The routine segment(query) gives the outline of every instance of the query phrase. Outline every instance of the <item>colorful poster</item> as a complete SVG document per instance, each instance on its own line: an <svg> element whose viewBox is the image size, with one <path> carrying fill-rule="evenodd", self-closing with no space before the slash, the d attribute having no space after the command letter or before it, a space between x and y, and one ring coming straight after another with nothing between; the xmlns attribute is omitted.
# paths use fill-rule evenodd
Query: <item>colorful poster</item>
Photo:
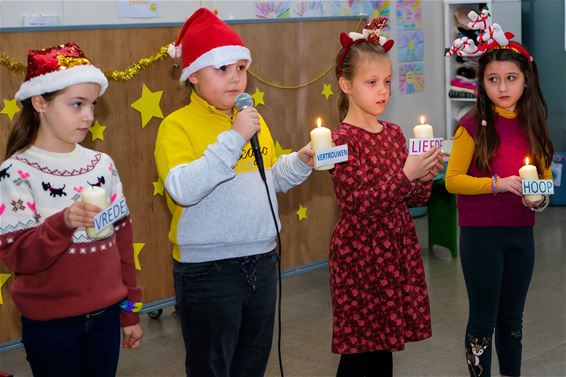
<svg viewBox="0 0 566 377"><path fill-rule="evenodd" d="M360 15L369 15L371 12L371 6L369 1L365 0L332 0L328 1L323 1L323 12L324 16L331 17L345 16Z"/></svg>
<svg viewBox="0 0 566 377"><path fill-rule="evenodd" d="M405 95L415 93L424 92L424 64L421 62L417 62L415 63L411 63L399 64L399 91L401 95Z"/></svg>
<svg viewBox="0 0 566 377"><path fill-rule="evenodd" d="M323 17L323 12L322 1L300 1L295 3L294 7L292 11L293 17Z"/></svg>
<svg viewBox="0 0 566 377"><path fill-rule="evenodd" d="M289 18L290 14L289 1L270 1L266 2L256 2L256 17L264 19L283 18Z"/></svg>
<svg viewBox="0 0 566 377"><path fill-rule="evenodd" d="M390 17L390 8L391 2L390 0L386 0L384 1L369 1L370 13L370 19L372 19L377 18L381 16ZM389 25L386 29L387 30L391 29Z"/></svg>
<svg viewBox="0 0 566 377"><path fill-rule="evenodd" d="M424 34L422 30L414 30L416 31L400 32L398 33L396 42L398 51L398 61L401 63L421 61L425 60L424 59Z"/></svg>
<svg viewBox="0 0 566 377"><path fill-rule="evenodd" d="M421 0L398 0L396 4L397 29L402 30L417 29L422 27L422 7Z"/></svg>

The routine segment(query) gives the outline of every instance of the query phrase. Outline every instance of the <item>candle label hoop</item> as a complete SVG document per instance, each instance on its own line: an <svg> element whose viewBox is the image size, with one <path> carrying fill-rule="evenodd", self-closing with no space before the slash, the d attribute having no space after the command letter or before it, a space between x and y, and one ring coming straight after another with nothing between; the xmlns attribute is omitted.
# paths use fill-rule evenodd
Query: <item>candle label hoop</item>
<svg viewBox="0 0 566 377"><path fill-rule="evenodd" d="M554 187L553 180L522 180L522 189L523 195L554 195Z"/></svg>

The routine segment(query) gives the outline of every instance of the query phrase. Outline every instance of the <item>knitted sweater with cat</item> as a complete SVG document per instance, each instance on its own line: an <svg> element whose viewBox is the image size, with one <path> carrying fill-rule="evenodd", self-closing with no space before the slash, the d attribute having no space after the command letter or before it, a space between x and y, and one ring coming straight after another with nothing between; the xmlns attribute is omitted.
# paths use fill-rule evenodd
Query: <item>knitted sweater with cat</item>
<svg viewBox="0 0 566 377"><path fill-rule="evenodd" d="M16 153L0 165L0 258L14 274L10 290L13 301L24 316L36 320L47 320L70 317L96 311L114 304L126 298L132 301L141 301L141 291L137 288L133 255L131 220L129 216L115 223L113 233L104 239L92 240L88 238L84 228L72 230L66 226L63 214L65 209L81 198L80 194L86 187L97 186L105 189L111 202L123 198L122 185L112 159L108 155L87 149L77 145L74 151L67 153L53 153L33 146L23 152ZM140 316L130 313L121 313L121 327L137 324Z"/></svg>

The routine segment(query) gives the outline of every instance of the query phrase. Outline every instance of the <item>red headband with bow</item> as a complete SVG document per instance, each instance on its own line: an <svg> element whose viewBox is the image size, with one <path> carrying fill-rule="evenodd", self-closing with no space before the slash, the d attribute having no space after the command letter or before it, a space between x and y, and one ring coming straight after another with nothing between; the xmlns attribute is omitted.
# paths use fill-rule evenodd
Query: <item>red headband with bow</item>
<svg viewBox="0 0 566 377"><path fill-rule="evenodd" d="M364 41L381 46L385 52L388 52L394 44L393 40L380 35L380 31L386 27L387 25L388 18L382 16L372 20L372 21L363 28L362 33L351 32L347 34L343 32L340 35L340 41L343 48L337 62L337 71L340 76L342 73L342 66L345 56L352 45Z"/></svg>

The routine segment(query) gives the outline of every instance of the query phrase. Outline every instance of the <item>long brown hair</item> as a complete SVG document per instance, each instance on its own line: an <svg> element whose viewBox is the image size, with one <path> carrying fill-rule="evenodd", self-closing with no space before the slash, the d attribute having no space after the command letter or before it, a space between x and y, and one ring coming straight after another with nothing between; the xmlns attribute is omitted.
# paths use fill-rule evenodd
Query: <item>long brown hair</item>
<svg viewBox="0 0 566 377"><path fill-rule="evenodd" d="M516 107L517 117L523 127L523 131L528 141L532 164L536 166L540 174L552 164L553 148L546 123L547 115L547 105L540 88L536 64L528 60L525 56L510 49L490 49L479 59L478 80L478 97L474 113L477 126L474 134L475 150L474 155L478 169L486 174L490 172L490 162L494 157L500 144L500 138L495 129L495 106L488 96L484 86L484 77L486 68L489 63L495 61L508 61L516 63L524 75L525 79L525 87L522 95L518 101ZM482 121L486 121L486 127L480 127Z"/></svg>
<svg viewBox="0 0 566 377"><path fill-rule="evenodd" d="M14 125L8 137L5 156L5 159L7 159L17 152L22 151L30 147L35 142L38 132L40 124L40 116L33 106L31 98L29 98L22 101L23 107L15 121ZM48 102L52 101L55 97L63 92L63 90L42 94L42 97Z"/></svg>
<svg viewBox="0 0 566 377"><path fill-rule="evenodd" d="M352 44L342 60L341 73L338 64L342 49L338 53L336 57L336 80L343 76L346 80L351 81L355 74L355 69L362 57L372 56L377 57L387 57L386 51L381 46L365 41L362 41ZM348 113L349 105L347 95L342 90L338 90L337 103L338 118L339 122L342 122Z"/></svg>

